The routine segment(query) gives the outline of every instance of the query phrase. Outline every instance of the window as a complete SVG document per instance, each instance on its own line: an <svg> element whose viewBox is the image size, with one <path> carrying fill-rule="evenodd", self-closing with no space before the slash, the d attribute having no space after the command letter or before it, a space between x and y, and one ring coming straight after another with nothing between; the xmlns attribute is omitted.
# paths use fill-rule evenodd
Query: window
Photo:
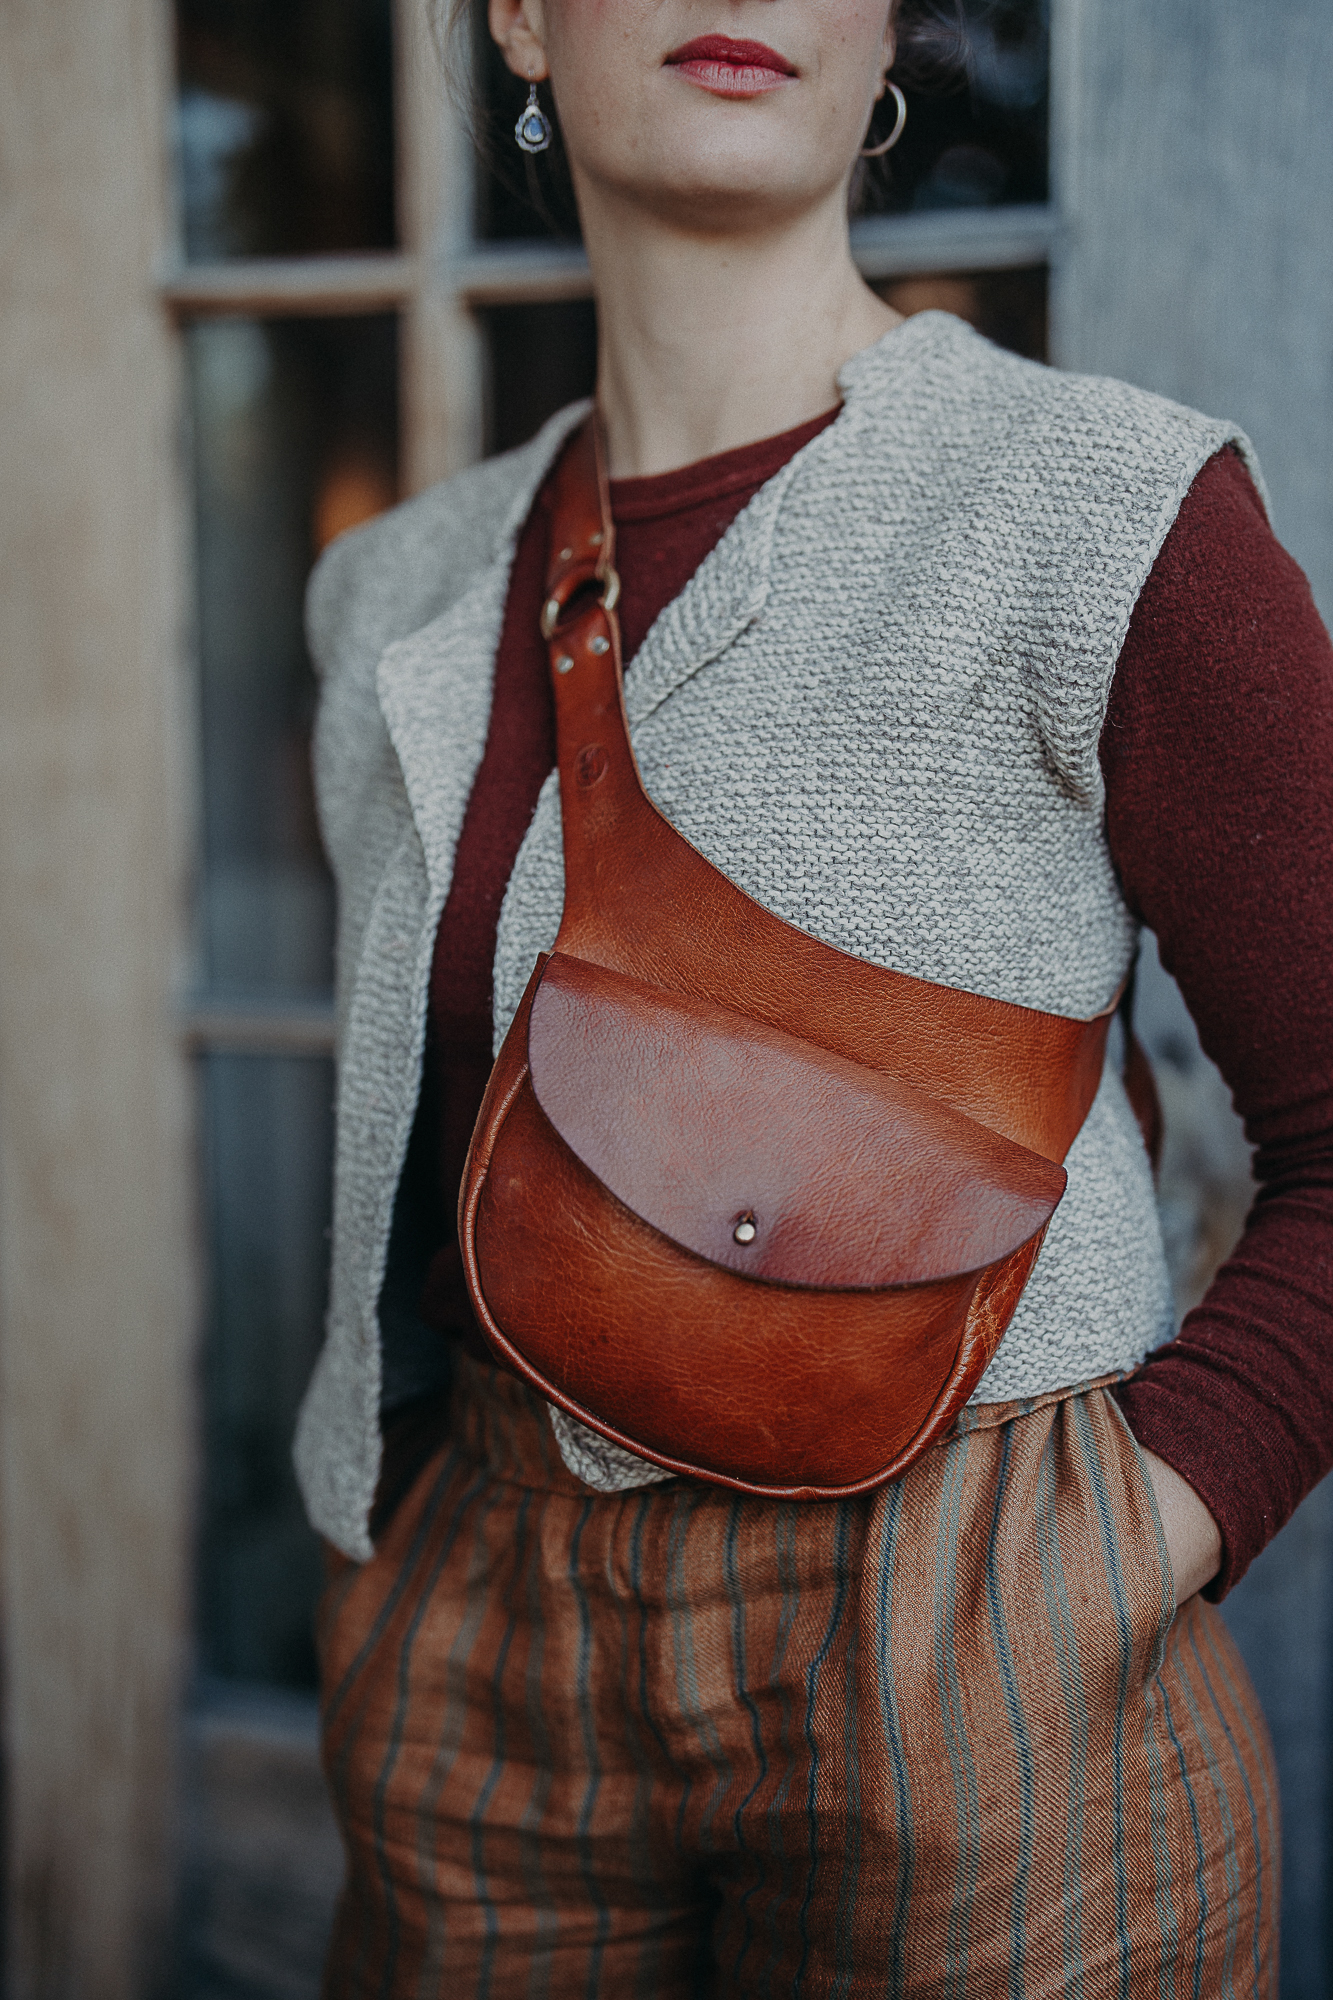
<svg viewBox="0 0 1333 2000"><path fill-rule="evenodd" d="M525 95L482 31L473 33L482 145L474 152L446 90L419 0L176 0L179 260L163 287L185 336L193 493L201 803L193 1000L183 1025L198 1060L203 1197L210 1271L198 1605L199 1661L206 1676L299 1688L313 1684L310 1614L318 1577L318 1550L302 1516L288 1457L295 1412L322 1336L332 1140L332 889L319 845L308 767L315 687L300 628L303 586L317 551L336 534L479 454L514 445L594 380L596 336L586 267L568 197L512 149L512 127ZM903 144L867 191L853 239L864 272L904 312L941 303L1023 353L1045 352L1045 263L1055 227L1046 200L1046 15L1041 0L974 1L972 82L944 96L914 95Z"/></svg>

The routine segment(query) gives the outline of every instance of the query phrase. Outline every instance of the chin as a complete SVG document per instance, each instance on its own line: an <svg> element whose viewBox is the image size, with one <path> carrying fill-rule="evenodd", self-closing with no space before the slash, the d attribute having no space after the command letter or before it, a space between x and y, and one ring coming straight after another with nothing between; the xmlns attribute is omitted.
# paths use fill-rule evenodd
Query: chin
<svg viewBox="0 0 1333 2000"><path fill-rule="evenodd" d="M791 173L791 161L756 157L751 151L730 155L711 150L706 159L657 155L652 161L651 179L623 178L620 184L622 195L664 219L677 219L683 227L720 233L734 232L738 227L757 227L817 206L835 190L824 177L799 178Z"/></svg>

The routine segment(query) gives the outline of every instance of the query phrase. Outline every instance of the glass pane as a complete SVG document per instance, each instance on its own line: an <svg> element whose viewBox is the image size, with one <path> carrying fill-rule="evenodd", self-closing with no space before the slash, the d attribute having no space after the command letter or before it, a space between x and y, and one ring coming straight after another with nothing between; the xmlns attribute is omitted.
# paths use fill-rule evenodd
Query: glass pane
<svg viewBox="0 0 1333 2000"><path fill-rule="evenodd" d="M487 454L506 450L530 437L553 412L592 391L596 367L596 319L590 300L495 308L481 314L487 364L485 442Z"/></svg>
<svg viewBox="0 0 1333 2000"><path fill-rule="evenodd" d="M1045 266L1008 271L922 275L883 283L875 287L887 303L906 316L929 309L942 309L962 318L995 343L1029 359L1046 360L1048 348L1047 325L1048 272Z"/></svg>
<svg viewBox="0 0 1333 2000"><path fill-rule="evenodd" d="M907 88L908 118L900 143L883 161L869 163L859 205L862 213L893 213L1045 202L1048 188L1049 0L960 0L966 31L966 73L932 78L923 73L918 88ZM888 136L893 112L886 98L872 127L872 140Z"/></svg>
<svg viewBox="0 0 1333 2000"><path fill-rule="evenodd" d="M361 319L208 322L191 328L187 342L194 443L204 827L200 946L205 984L216 994L306 997L325 992L332 978L332 891L318 837L309 769L309 739L315 688L302 633L303 593L314 555L336 533L392 503L397 490L396 321L389 316Z"/></svg>
<svg viewBox="0 0 1333 2000"><path fill-rule="evenodd" d="M204 1674L301 1686L314 1685L312 1614L322 1569L317 1539L305 1520L289 1458L296 1413L320 1345L326 1292L334 1086L332 1065L326 1060L215 1054L201 1060L201 1123L213 1282L204 1358L205 1457L200 1529L199 1596L199 1668Z"/></svg>
<svg viewBox="0 0 1333 2000"><path fill-rule="evenodd" d="M394 241L391 0L175 0L179 77L177 113L185 251L190 259L331 252L391 247Z"/></svg>
<svg viewBox="0 0 1333 2000"><path fill-rule="evenodd" d="M1042 202L1048 195L1049 0L960 0L965 52L946 66L917 59L918 81L906 91L910 113L900 145L883 161L867 165L858 194L859 211L870 214ZM555 153L525 161L513 141L513 129L527 89L507 70L486 28L484 0L476 0L473 33L478 101L477 231L485 240L578 235L568 180ZM871 136L888 136L890 108L886 99Z"/></svg>

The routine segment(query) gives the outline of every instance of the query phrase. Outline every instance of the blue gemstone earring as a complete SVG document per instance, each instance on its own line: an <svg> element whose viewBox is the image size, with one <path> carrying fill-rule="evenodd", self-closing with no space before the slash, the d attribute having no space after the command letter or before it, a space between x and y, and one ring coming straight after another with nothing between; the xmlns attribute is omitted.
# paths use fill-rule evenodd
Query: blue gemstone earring
<svg viewBox="0 0 1333 2000"><path fill-rule="evenodd" d="M536 81L530 84L528 101L515 126L515 139L520 149L527 154L540 154L548 149L552 140L552 127L538 101Z"/></svg>

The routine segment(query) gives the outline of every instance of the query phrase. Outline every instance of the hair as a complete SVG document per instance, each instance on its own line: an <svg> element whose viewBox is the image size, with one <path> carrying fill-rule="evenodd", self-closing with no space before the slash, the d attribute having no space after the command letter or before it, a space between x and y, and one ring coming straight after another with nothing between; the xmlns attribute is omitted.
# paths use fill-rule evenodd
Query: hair
<svg viewBox="0 0 1333 2000"><path fill-rule="evenodd" d="M488 61L504 67L490 41L477 0L428 0L432 28L451 91L467 118L478 149L491 171L532 204L549 228L569 234L577 226L572 187L557 111L547 87L543 104L554 130L540 177L534 159L516 160L509 138L528 86L503 69L514 105L497 115L482 84ZM895 59L889 77L906 91L941 93L964 87L970 75L970 47L965 0L894 0ZM851 206L854 212L892 183L891 155L857 162L851 181ZM467 29L480 19L482 47L469 48Z"/></svg>

